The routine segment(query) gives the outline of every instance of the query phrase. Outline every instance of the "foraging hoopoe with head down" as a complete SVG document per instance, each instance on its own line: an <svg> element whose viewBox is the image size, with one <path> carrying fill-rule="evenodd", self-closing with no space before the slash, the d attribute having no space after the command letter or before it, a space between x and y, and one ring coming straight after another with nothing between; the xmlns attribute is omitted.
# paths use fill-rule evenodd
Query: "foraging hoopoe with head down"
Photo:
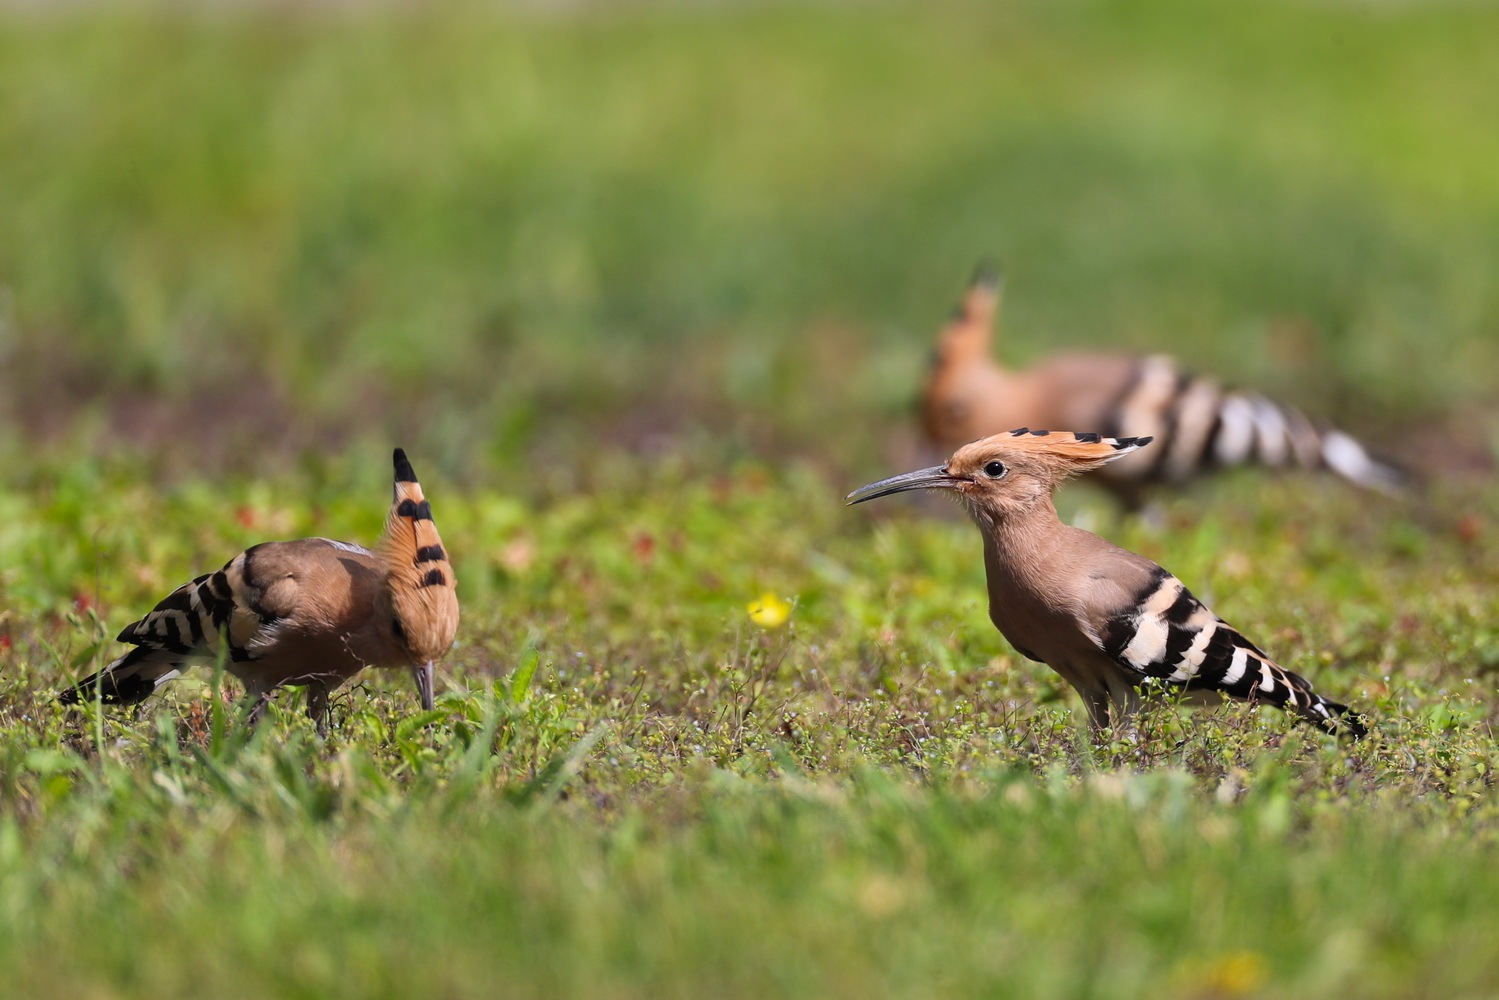
<svg viewBox="0 0 1499 1000"><path fill-rule="evenodd" d="M1226 390L1214 379L1186 374L1169 356L1132 357L1099 353L1067 353L1050 356L1022 371L1005 370L992 358L991 347L1003 289L998 271L981 266L956 313L942 330L922 398L922 423L927 438L945 450L1019 425L1093 427L1104 435L1148 435L1158 440L1158 447L1105 468L1097 479L1128 506L1137 506L1143 489L1152 484L1181 482L1216 468L1252 463L1275 467L1290 465L1327 469L1359 486L1390 494L1407 484L1408 474L1370 453L1361 443L1342 431L1318 426L1300 411L1251 392Z"/></svg>
<svg viewBox="0 0 1499 1000"><path fill-rule="evenodd" d="M434 664L453 644L459 618L455 576L422 490L403 449L394 450L394 497L377 550L323 538L258 544L236 556L215 573L205 574L176 589L140 620L126 627L117 639L136 648L59 695L62 702L72 704L95 699L114 705L140 702L188 666L223 661L226 670L244 684L254 719L271 692L282 685L307 688L307 712L324 732L329 693L369 666L408 668L413 674L424 710L433 708Z"/></svg>
<svg viewBox="0 0 1499 1000"><path fill-rule="evenodd" d="M1196 599L1177 578L1148 559L1118 547L1091 533L1062 523L1051 500L1054 489L1070 475L1126 458L1152 440L1021 429L984 438L960 448L944 466L917 471L870 484L849 494L846 502L854 504L908 490L951 490L961 499L983 535L990 618L1007 641L1026 658L1049 665L1080 693L1095 730L1108 724L1111 703L1121 723L1140 708L1139 686L1157 684L1210 699L1220 696L1276 705L1296 713L1329 732L1362 737L1367 730L1356 713L1315 693L1306 680L1281 666Z"/></svg>

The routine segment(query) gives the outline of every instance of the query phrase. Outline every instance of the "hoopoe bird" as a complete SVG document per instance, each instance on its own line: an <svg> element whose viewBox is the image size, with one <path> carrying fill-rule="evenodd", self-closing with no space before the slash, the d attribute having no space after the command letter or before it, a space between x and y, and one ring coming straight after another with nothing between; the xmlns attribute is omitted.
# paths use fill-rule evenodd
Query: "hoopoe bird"
<svg viewBox="0 0 1499 1000"><path fill-rule="evenodd" d="M1116 463L1101 472L1098 481L1129 507L1139 506L1143 490L1154 483L1178 483L1218 468L1255 463L1273 467L1325 468L1358 486L1386 493L1400 492L1410 477L1343 431L1319 426L1299 411L1252 392L1225 390L1215 379L1187 374L1167 355L1139 357L1082 352L1053 355L1022 371L1009 370L996 363L990 350L1001 304L1002 284L998 271L981 266L952 319L943 328L923 393L921 413L924 432L932 443L946 450L1018 425L1096 427L1103 435L1135 434L1156 438L1159 447Z"/></svg>
<svg viewBox="0 0 1499 1000"><path fill-rule="evenodd" d="M1126 722L1140 707L1139 687L1160 685L1196 702L1230 698L1279 706L1308 720L1330 733L1362 737L1367 731L1357 713L1314 692L1307 680L1284 668L1199 601L1176 577L1151 561L1059 519L1052 498L1055 488L1072 474L1126 459L1152 440L1148 437L1122 438L1021 428L960 447L945 465L904 474L864 486L846 497L850 505L910 490L950 490L962 501L983 535L990 618L1005 639L1025 658L1049 665L1080 693L1094 731L1109 724L1112 705L1118 723Z"/></svg>
<svg viewBox="0 0 1499 1000"><path fill-rule="evenodd" d="M254 720L273 690L287 685L307 688L307 713L325 733L329 693L368 667L399 667L411 670L424 710L433 709L434 664L453 644L459 619L455 576L422 490L403 449L394 450L394 496L382 536L374 551L351 543L320 538L258 544L237 555L216 572L202 575L173 591L146 616L126 627L117 638L136 647L58 696L62 702L139 703L191 665L223 661L225 670L243 684Z"/></svg>

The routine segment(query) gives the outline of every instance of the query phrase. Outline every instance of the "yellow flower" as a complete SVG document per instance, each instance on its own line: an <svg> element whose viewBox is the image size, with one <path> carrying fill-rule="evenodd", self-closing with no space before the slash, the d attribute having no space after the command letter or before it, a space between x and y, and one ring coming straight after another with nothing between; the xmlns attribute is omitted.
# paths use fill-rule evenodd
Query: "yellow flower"
<svg viewBox="0 0 1499 1000"><path fill-rule="evenodd" d="M1241 996L1259 991L1266 977L1266 963L1263 956L1254 951L1235 951L1220 955L1206 964L1201 979L1201 984L1211 996L1224 997Z"/></svg>
<svg viewBox="0 0 1499 1000"><path fill-rule="evenodd" d="M786 623L790 616L792 608L791 604L773 593L766 592L747 606L748 614L752 621L763 628L770 629L778 628Z"/></svg>

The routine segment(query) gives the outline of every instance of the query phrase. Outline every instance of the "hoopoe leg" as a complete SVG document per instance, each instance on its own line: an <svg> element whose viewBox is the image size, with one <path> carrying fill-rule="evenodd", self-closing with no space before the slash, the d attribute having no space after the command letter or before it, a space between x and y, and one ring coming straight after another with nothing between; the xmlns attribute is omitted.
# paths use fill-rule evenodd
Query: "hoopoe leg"
<svg viewBox="0 0 1499 1000"><path fill-rule="evenodd" d="M306 710L308 715L315 723L319 737L327 738L330 713L329 704L329 693L326 685L315 681L308 684L306 688Z"/></svg>
<svg viewBox="0 0 1499 1000"><path fill-rule="evenodd" d="M1142 701L1136 689L1121 678L1117 679L1111 677L1106 687L1098 689L1079 690L1089 715L1090 727L1095 736L1099 731L1112 725L1118 734L1132 726L1142 707Z"/></svg>
<svg viewBox="0 0 1499 1000"><path fill-rule="evenodd" d="M1143 705L1141 697L1137 689L1122 676L1110 675L1108 679L1109 687L1109 698L1112 706L1114 723L1117 728L1133 727Z"/></svg>
<svg viewBox="0 0 1499 1000"><path fill-rule="evenodd" d="M1091 689L1083 690L1078 690L1082 697L1084 705L1088 713L1091 733L1096 738L1101 730L1110 726L1109 710L1110 700L1106 691Z"/></svg>
<svg viewBox="0 0 1499 1000"><path fill-rule="evenodd" d="M246 680L243 703L249 706L246 720L248 725L252 727L258 725L270 696L270 691L257 681Z"/></svg>

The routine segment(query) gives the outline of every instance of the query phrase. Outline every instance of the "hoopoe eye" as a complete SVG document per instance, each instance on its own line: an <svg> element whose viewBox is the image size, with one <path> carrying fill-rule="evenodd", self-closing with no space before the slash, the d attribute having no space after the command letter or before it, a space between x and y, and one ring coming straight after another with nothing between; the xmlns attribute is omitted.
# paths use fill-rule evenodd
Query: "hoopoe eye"
<svg viewBox="0 0 1499 1000"><path fill-rule="evenodd" d="M988 463L983 467L983 471L987 476L997 479L1005 475L1007 468L1003 462L996 460Z"/></svg>

